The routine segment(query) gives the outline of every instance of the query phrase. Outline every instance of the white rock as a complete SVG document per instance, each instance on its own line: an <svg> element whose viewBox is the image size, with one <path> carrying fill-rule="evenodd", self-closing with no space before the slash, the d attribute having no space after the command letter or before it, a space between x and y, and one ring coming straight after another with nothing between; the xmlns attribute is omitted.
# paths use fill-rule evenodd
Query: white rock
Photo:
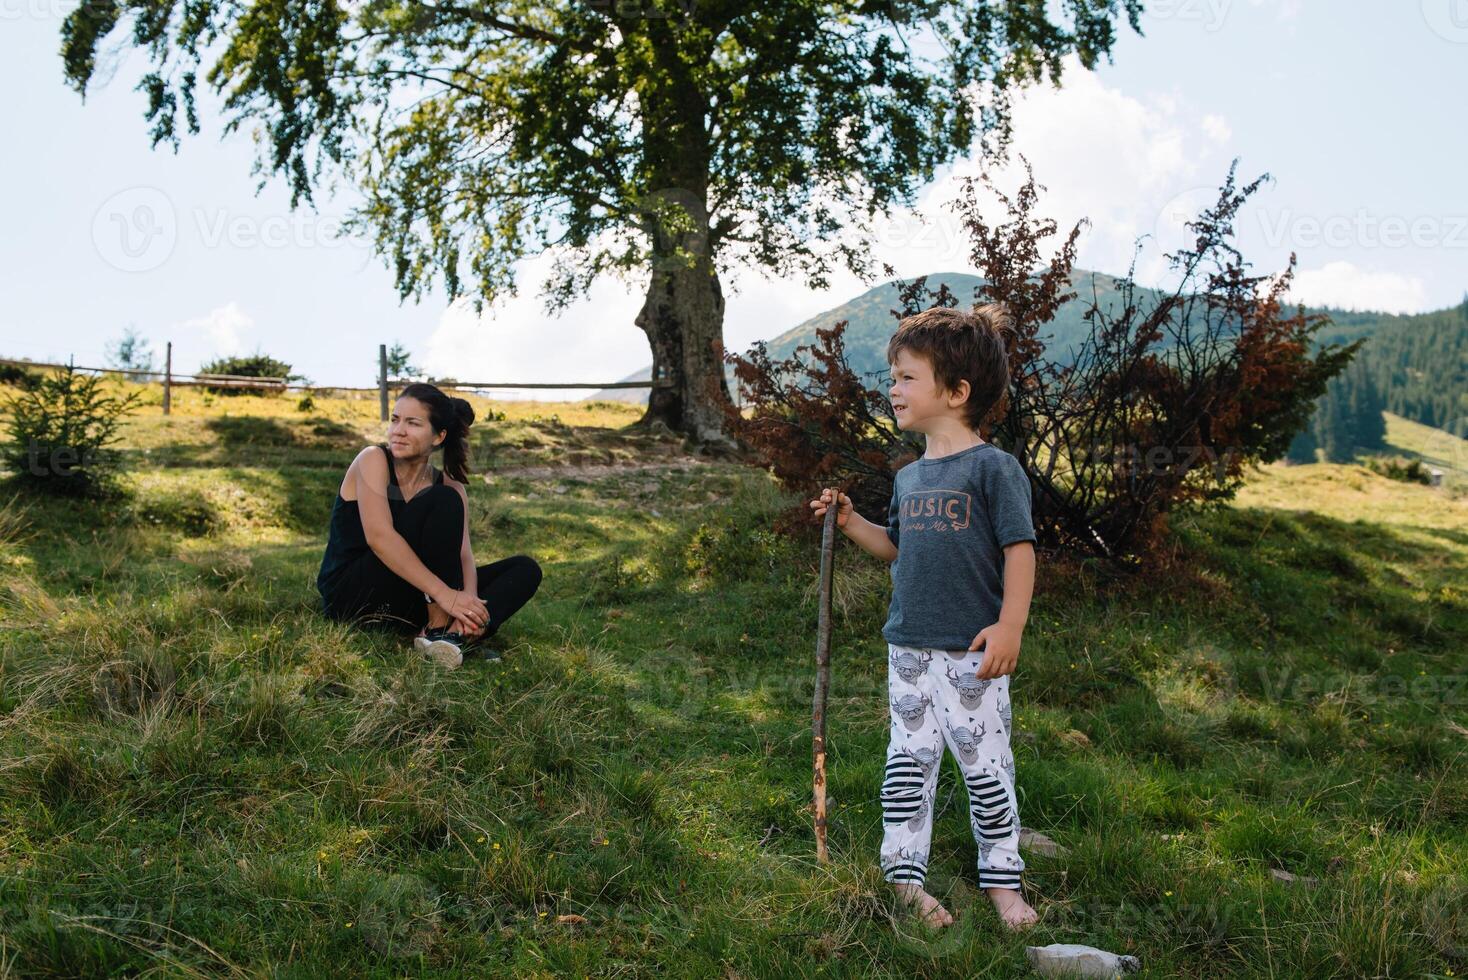
<svg viewBox="0 0 1468 980"><path fill-rule="evenodd" d="M1019 846L1026 849L1047 857L1064 857L1069 850L1044 834L1021 827Z"/></svg>
<svg viewBox="0 0 1468 980"><path fill-rule="evenodd" d="M1140 961L1134 956L1116 954L1086 945L1057 943L1042 947L1026 946L1026 952L1031 965L1038 974L1051 977L1115 978L1140 969Z"/></svg>
<svg viewBox="0 0 1468 980"><path fill-rule="evenodd" d="M1297 883L1308 887L1312 887L1319 884L1319 879L1314 877L1306 876L1299 876L1287 871L1275 868L1271 868L1270 873L1275 880L1285 883Z"/></svg>

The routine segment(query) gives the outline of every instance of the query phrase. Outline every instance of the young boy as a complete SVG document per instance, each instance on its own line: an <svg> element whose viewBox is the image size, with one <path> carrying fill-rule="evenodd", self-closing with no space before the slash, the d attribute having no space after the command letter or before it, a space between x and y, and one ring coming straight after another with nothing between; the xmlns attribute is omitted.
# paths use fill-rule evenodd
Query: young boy
<svg viewBox="0 0 1468 980"><path fill-rule="evenodd" d="M979 880L1008 928L1021 928L1038 919L1021 894L1020 826L1010 739L1011 716L1009 677L1016 665L1033 586L1035 557L1029 481L1018 459L978 436L979 426L996 406L1007 405L1009 370L1002 332L1013 324L1003 305L990 304L968 312L937 307L903 319L888 346L893 378L890 396L899 429L924 433L927 452L897 472L885 528L855 513L849 496L829 488L809 504L820 518L836 500L838 527L865 550L891 564L893 591L883 635L888 643L891 728L882 798L884 834L880 857L885 878L931 926L951 925L953 916L924 889L938 776L945 743L958 760L968 791L972 832L979 847Z"/></svg>

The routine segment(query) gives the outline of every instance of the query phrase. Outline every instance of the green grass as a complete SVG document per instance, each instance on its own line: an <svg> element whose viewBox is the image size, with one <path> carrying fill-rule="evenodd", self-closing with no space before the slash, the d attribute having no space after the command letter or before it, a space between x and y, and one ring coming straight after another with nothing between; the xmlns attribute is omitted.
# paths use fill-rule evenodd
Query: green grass
<svg viewBox="0 0 1468 980"><path fill-rule="evenodd" d="M933 939L896 912L876 865L885 729L885 571L843 542L838 556L835 667L829 719L832 864L816 864L808 809L816 538L783 538L769 529L790 503L756 470L684 457L676 444L626 433L635 408L478 403L487 479L471 488L472 531L480 560L528 551L547 569L541 593L506 630L506 660L442 673L392 640L328 622L315 613L314 581L333 493L353 450L374 436L376 401L214 398L185 391L168 421L151 408L126 427L130 497L109 505L17 499L0 512L0 974L114 974L747 976L1024 974L1024 945L1078 941L1140 956L1149 977L1446 976L1468 972L1468 684L1468 502L1345 466L1264 467L1235 506L1174 520L1178 546L1166 568L1139 578L1043 557L1014 691L1020 820L1070 849L1063 858L1024 855L1040 926L1020 938L1006 934L976 884L975 851L953 760L941 780L930 886L961 915L959 925ZM1320 879L1316 885L1273 881L1271 868Z"/></svg>
<svg viewBox="0 0 1468 980"><path fill-rule="evenodd" d="M1383 415L1386 426L1385 442L1390 450L1411 458L1416 457L1444 472L1444 482L1461 492L1468 488L1468 439L1463 438L1461 429L1455 434L1419 423L1385 411ZM1462 420L1455 420L1460 427Z"/></svg>

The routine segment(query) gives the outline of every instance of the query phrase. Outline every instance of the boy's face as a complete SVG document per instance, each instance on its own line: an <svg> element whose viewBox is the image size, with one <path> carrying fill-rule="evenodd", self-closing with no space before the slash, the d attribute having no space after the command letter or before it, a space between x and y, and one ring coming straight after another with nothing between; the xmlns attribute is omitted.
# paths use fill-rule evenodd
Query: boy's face
<svg viewBox="0 0 1468 980"><path fill-rule="evenodd" d="M891 364L893 382L889 394L899 429L906 431L926 432L928 424L934 419L949 418L962 419L969 386L966 381L961 381L958 392L945 392L938 383L929 359L904 348L899 350Z"/></svg>

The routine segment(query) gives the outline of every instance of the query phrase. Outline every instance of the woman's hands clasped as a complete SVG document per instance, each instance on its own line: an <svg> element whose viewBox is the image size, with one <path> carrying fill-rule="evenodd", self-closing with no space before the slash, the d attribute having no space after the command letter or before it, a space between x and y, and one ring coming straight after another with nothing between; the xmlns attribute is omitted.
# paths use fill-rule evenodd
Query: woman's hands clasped
<svg viewBox="0 0 1468 980"><path fill-rule="evenodd" d="M443 609L453 619L452 630L466 636L478 636L489 623L489 614L486 604L475 594L466 590L454 590L449 595L446 602L442 603Z"/></svg>

